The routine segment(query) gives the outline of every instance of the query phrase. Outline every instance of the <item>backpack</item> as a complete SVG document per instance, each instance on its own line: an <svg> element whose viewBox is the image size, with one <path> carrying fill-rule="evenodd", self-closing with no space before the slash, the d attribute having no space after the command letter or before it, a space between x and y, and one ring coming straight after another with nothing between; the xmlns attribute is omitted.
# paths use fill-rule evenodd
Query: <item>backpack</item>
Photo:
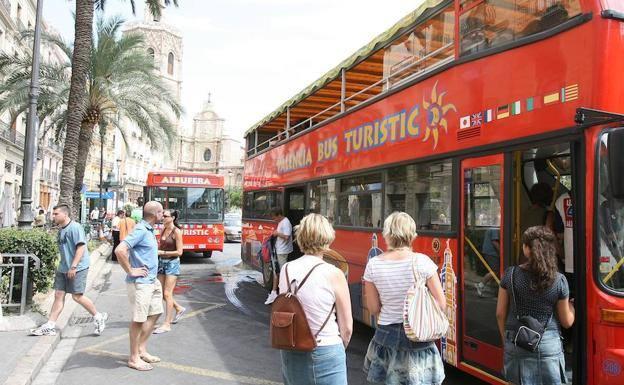
<svg viewBox="0 0 624 385"><path fill-rule="evenodd" d="M313 335L309 326L305 312L302 305L297 296L297 294L313 271L324 263L320 263L311 268L300 283L296 285L293 292L288 274L288 264L285 265L285 271L288 288L287 292L279 295L272 304L270 322L270 337L272 347L277 349L290 350L309 352L313 350L317 347L317 337L326 325L335 309L335 303L327 317L317 333Z"/></svg>
<svg viewBox="0 0 624 385"><path fill-rule="evenodd" d="M414 258L412 261L412 270L414 277L414 284L408 290L405 298L403 312L403 325L407 338L413 341L421 342L434 341L439 339L445 335L449 327L449 323L446 316L435 301L431 293L426 285L426 279L420 274L416 274L414 266Z"/></svg>
<svg viewBox="0 0 624 385"><path fill-rule="evenodd" d="M265 263L269 263L276 258L276 254L274 244L274 237L268 237L262 244L260 249L258 253L258 259Z"/></svg>

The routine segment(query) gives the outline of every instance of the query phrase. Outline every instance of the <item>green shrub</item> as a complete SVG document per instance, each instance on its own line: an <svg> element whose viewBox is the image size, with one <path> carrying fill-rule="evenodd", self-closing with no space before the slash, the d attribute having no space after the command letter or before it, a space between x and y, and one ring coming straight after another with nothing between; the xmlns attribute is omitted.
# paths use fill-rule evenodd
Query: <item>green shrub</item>
<svg viewBox="0 0 624 385"><path fill-rule="evenodd" d="M32 283L33 292L44 292L51 288L53 281L59 258L59 253L55 236L39 229L21 230L11 228L0 230L0 253L31 253L36 255L41 261L40 269L35 270L33 260L29 261L30 268L29 275L29 279Z"/></svg>

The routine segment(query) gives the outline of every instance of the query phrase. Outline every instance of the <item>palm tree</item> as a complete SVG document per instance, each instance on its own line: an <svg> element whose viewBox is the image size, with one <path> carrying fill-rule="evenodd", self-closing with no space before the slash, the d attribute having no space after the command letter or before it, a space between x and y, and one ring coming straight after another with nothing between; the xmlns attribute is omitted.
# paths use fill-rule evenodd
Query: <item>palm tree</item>
<svg viewBox="0 0 624 385"><path fill-rule="evenodd" d="M63 166L61 176L59 203L64 203L72 206L72 198L76 177L74 173L78 160L79 153L78 148L79 142L82 135L83 123L87 109L85 101L87 100L87 79L90 63L90 55L92 47L94 8L103 9L107 0L76 0L75 21L75 36L71 62L72 68L67 110L67 126L65 134L65 145L63 153ZM145 0L152 14L157 17L161 17L163 0ZM164 5L168 6L172 3L178 7L178 0L164 0ZM135 11L135 0L129 0L134 14Z"/></svg>
<svg viewBox="0 0 624 385"><path fill-rule="evenodd" d="M155 74L153 58L145 51L143 38L135 34L118 36L124 21L120 18L112 18L105 21L100 18L90 52L88 70L85 83L86 94L82 107L84 111L81 120L74 167L70 172L75 176L72 188L72 203L74 215L80 206L80 196L89 150L91 146L95 127L99 127L101 133L109 127L116 127L126 139L126 127L120 125L117 116L128 119L139 127L154 149L175 141L176 131L171 117L180 117L182 109L163 81ZM40 73L41 85L38 114L41 123L48 116L58 137L65 136L65 149L72 144L67 142L70 112L66 107L71 94L71 87L68 81L68 72L72 66L70 60L59 65L42 60ZM0 87L0 111L24 111L28 103L28 96L23 87L30 79L30 57L13 57L3 53L0 57L0 72L7 74L7 79ZM63 50L68 57L74 57L72 48L59 37L45 35L43 39L46 44L53 44ZM64 163L63 172L68 170Z"/></svg>

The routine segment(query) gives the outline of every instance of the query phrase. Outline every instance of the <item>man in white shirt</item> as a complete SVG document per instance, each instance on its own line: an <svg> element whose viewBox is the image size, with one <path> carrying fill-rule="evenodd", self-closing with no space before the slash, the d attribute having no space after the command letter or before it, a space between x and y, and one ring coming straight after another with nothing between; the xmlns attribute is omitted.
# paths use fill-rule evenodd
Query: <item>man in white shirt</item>
<svg viewBox="0 0 624 385"><path fill-rule="evenodd" d="M275 231L273 231L272 236L276 237L275 245L275 249L277 256L277 261L273 274L273 289L265 302L266 305L270 304L277 298L278 292L278 280L280 269L288 260L289 254L293 251L292 236L292 226L288 218L284 216L281 208L274 208L271 212L272 220L277 223L277 227Z"/></svg>
<svg viewBox="0 0 624 385"><path fill-rule="evenodd" d="M97 207L93 209L90 214L90 219L93 221L97 221L99 216L99 211Z"/></svg>

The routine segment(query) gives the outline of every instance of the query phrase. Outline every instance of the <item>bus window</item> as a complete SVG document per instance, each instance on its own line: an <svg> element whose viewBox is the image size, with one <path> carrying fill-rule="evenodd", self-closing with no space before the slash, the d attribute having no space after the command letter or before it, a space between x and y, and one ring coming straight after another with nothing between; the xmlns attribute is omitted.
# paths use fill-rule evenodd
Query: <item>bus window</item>
<svg viewBox="0 0 624 385"><path fill-rule="evenodd" d="M186 215L188 222L196 221L204 219L217 220L221 220L223 217L223 190L219 189L205 188L188 188Z"/></svg>
<svg viewBox="0 0 624 385"><path fill-rule="evenodd" d="M461 54L466 55L502 45L555 27L575 16L579 15L581 11L579 0L487 0L471 8L475 2L471 0L463 0L461 4L460 26Z"/></svg>
<svg viewBox="0 0 624 385"><path fill-rule="evenodd" d="M453 59L454 55L454 30L455 20L454 5L451 5L437 15L414 28L412 32L400 38L391 45L385 49L383 62L384 76L388 81L386 85L391 87L407 79L424 72Z"/></svg>
<svg viewBox="0 0 624 385"><path fill-rule="evenodd" d="M253 192L246 193L245 205L246 208L245 215L250 218L261 219L271 219L271 209L277 207L281 207L281 193L277 191L258 191L251 193Z"/></svg>
<svg viewBox="0 0 624 385"><path fill-rule="evenodd" d="M342 225L358 227L374 227L378 228L382 226L382 207L381 190L382 186L381 175L380 173L361 176L345 178L340 180L340 193L338 203L338 219L337 224Z"/></svg>
<svg viewBox="0 0 624 385"><path fill-rule="evenodd" d="M452 169L452 163L449 159L439 162L402 166L396 167L388 170L387 184L385 190L385 216L395 211L405 211L415 219L418 230L425 230L446 231L451 230Z"/></svg>
<svg viewBox="0 0 624 385"><path fill-rule="evenodd" d="M336 202L336 179L328 179L328 180L311 183L309 190L308 211L311 213L317 213L325 216L332 224L334 220L334 213Z"/></svg>
<svg viewBox="0 0 624 385"><path fill-rule="evenodd" d="M610 162L609 156L617 153L621 157L616 149L622 150L622 132L603 134L600 142L599 159L599 167L597 199L597 207L596 212L598 216L597 227L597 238L599 243L597 259L599 278L604 285L613 290L624 293L624 198L621 194L621 181L611 180L619 170L614 173L612 169L622 162ZM620 143L615 143L616 137Z"/></svg>

